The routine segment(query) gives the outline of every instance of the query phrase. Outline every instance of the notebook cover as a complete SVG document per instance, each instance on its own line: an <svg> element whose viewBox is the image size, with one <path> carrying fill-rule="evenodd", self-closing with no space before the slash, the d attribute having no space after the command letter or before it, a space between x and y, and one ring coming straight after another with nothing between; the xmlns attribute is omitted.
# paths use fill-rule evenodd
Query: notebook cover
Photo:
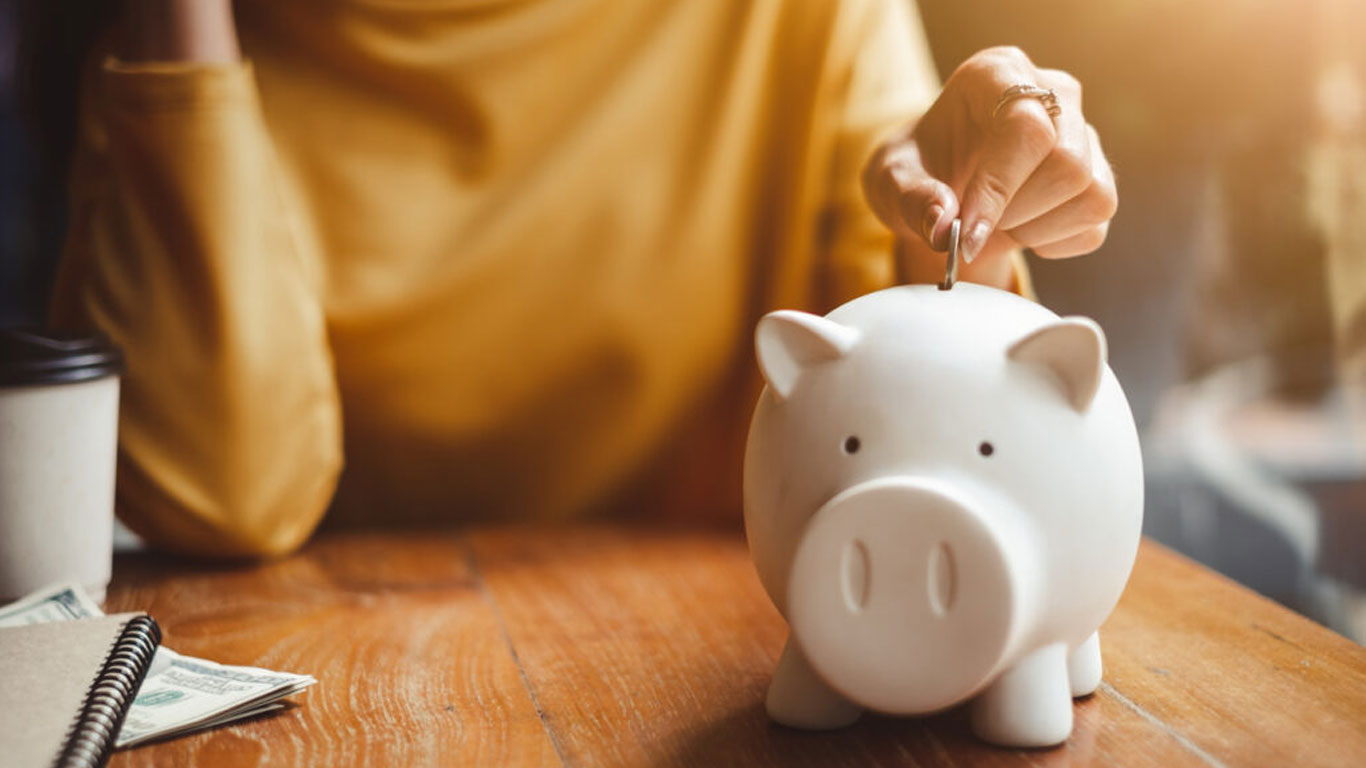
<svg viewBox="0 0 1366 768"><path fill-rule="evenodd" d="M22 768L53 765L66 748L81 717L87 698L130 620L146 614L126 613L78 620L0 628L0 744L6 765ZM136 693L136 683L118 707L120 720ZM151 652L139 661L142 675L150 664ZM117 722L105 741L111 745L117 730ZM107 756L107 745L101 744L100 758Z"/></svg>

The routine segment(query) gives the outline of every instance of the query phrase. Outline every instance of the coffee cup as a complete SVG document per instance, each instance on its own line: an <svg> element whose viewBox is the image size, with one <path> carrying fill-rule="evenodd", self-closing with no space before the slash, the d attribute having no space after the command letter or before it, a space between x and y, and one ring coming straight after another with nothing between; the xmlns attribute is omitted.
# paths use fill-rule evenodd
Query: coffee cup
<svg viewBox="0 0 1366 768"><path fill-rule="evenodd" d="M102 601L110 578L121 354L104 336L29 329L0 329L0 601L16 598L55 582L77 582L97 601Z"/></svg>

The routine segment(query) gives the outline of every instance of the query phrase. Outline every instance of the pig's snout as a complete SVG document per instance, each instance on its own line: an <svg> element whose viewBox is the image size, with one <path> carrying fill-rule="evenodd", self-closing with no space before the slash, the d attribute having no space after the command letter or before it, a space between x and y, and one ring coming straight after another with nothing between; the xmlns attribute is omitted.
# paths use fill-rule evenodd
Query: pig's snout
<svg viewBox="0 0 1366 768"><path fill-rule="evenodd" d="M951 706L975 692L1000 665L1019 619L1024 578L1023 545L992 521L1005 515L989 515L947 485L914 478L884 478L854 487L833 498L813 516L796 551L786 601L793 635L815 670L835 689L866 707L890 713L923 713Z"/></svg>

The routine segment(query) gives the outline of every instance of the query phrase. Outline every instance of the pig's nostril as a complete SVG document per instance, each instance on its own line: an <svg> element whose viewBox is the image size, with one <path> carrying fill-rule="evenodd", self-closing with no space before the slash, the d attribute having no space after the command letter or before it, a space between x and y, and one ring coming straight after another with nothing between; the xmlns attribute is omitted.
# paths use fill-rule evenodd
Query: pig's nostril
<svg viewBox="0 0 1366 768"><path fill-rule="evenodd" d="M927 588L929 605L935 614L942 617L952 608L956 590L956 569L952 550L947 542L941 542L930 551L927 563Z"/></svg>
<svg viewBox="0 0 1366 768"><path fill-rule="evenodd" d="M871 564L866 544L855 538L846 544L841 559L842 591L847 608L852 613L859 614L867 603L871 585Z"/></svg>

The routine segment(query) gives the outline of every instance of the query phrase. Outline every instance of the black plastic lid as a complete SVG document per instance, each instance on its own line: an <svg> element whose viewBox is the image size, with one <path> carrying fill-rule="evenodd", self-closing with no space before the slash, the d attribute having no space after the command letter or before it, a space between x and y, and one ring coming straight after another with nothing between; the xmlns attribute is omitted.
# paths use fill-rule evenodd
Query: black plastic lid
<svg viewBox="0 0 1366 768"><path fill-rule="evenodd" d="M120 373L122 367L122 354L103 334L78 333L28 328L0 328L0 386L19 386L86 381Z"/></svg>

